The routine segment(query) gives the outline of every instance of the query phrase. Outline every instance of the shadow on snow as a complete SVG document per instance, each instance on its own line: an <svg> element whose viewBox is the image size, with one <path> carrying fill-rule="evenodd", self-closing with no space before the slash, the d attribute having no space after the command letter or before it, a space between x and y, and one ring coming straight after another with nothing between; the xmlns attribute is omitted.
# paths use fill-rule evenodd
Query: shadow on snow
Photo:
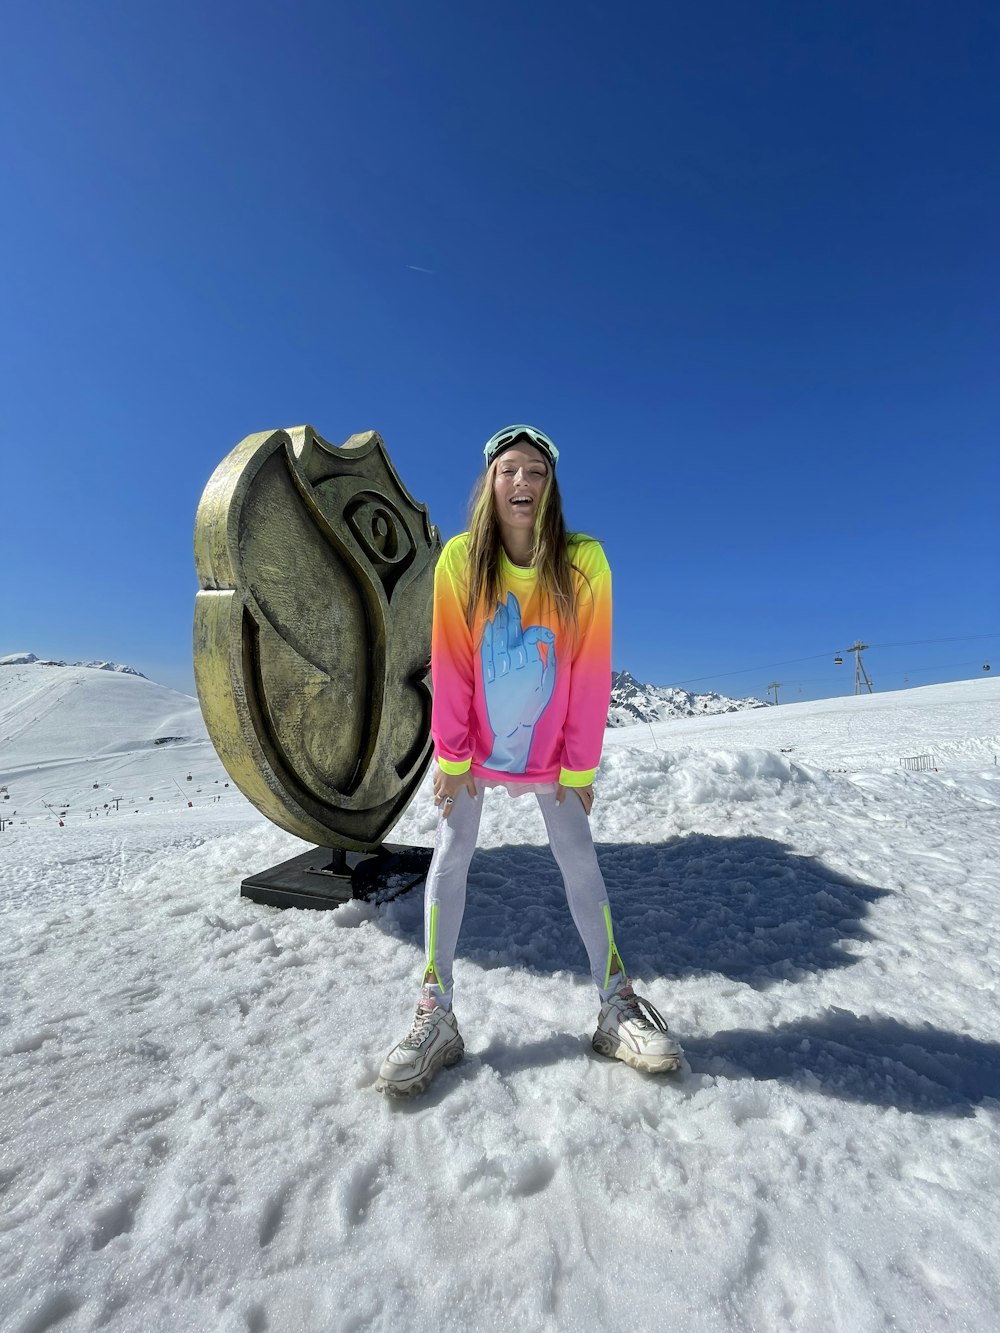
<svg viewBox="0 0 1000 1333"><path fill-rule="evenodd" d="M872 938L863 924L872 904L889 892L836 873L815 858L799 855L779 842L764 838L693 835L653 844L599 844L597 851L608 889L618 946L629 971L637 977L679 977L713 972L759 989L828 969L850 966L857 960L846 946ZM518 846L476 851L470 871L467 904L458 951L459 968L466 958L485 968L520 965L543 971L589 974L585 953L569 914L561 878L547 846ZM419 910L401 912L396 923L420 943L422 927Z"/></svg>
<svg viewBox="0 0 1000 1333"><path fill-rule="evenodd" d="M683 1044L693 1070L725 1077L783 1081L839 1098L913 1112L971 1115L974 1107L985 1099L1000 1099L1000 1045L940 1030L928 1024L908 1026L890 1018L860 1016L834 1007L821 1016L804 1018L768 1031L734 1030L703 1039L689 1039Z"/></svg>
<svg viewBox="0 0 1000 1333"><path fill-rule="evenodd" d="M717 974L759 989L858 961L849 947L874 939L865 923L873 905L890 891L860 882L769 838L692 835L654 844L600 844L598 852L613 911L617 944L631 973L644 979ZM838 1008L800 1020L767 1031L735 1030L700 1039L680 1036L693 1071L735 1079L779 1080L836 1097L915 1112L967 1114L986 1097L1000 1099L1000 1046L922 1025L910 1027L889 1018L860 1017ZM569 914L560 876L547 846L518 846L477 850L470 870L467 903L456 967L460 986L462 963L589 975L585 954ZM577 1035L553 1034L542 1041L483 1053L502 1073L579 1057L582 1043ZM392 905L394 928L423 946L420 891Z"/></svg>

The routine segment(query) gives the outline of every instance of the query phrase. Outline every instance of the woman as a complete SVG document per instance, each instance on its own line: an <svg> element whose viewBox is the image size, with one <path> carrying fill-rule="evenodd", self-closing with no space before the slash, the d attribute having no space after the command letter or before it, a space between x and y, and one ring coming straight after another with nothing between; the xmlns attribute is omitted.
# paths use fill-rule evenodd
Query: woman
<svg viewBox="0 0 1000 1333"><path fill-rule="evenodd" d="M467 872L475 848L485 786L504 785L512 795L535 792L564 882L571 914L586 948L601 1004L593 1048L649 1073L678 1069L682 1053L655 1009L632 991L614 940L610 910L588 823L610 696L611 575L600 543L586 536L566 533L555 469L559 450L545 434L531 426L515 425L496 433L485 445L486 467L473 505L469 530L447 542L436 568L432 636L434 792L439 814L436 846L425 889L426 968L413 1027L382 1063L377 1089L401 1097L424 1091L439 1068L459 1061L465 1048L452 1009L452 965L465 904Z"/></svg>

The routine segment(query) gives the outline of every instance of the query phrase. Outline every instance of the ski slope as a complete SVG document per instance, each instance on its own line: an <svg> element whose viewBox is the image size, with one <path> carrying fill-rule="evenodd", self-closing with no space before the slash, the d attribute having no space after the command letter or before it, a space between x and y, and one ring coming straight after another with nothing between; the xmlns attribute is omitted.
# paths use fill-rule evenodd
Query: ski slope
<svg viewBox="0 0 1000 1333"><path fill-rule="evenodd" d="M330 913L279 912L238 898L241 876L293 854L303 845L270 825L229 785L190 701L143 680L32 666L0 669L0 812L0 895L4 921L0 1001L0 1326L5 1330L267 1330L674 1329L702 1333L992 1329L1000 1293L1000 894L1000 681L982 680L609 731L592 821L626 964L686 1048L686 1069L674 1079L641 1076L590 1051L595 999L534 800L488 792L456 971L456 1006L468 1057L413 1105L385 1102L372 1089L382 1055L407 1029L422 965L420 892L381 906L356 903ZM427 782L392 836L430 845L435 822ZM906 772L900 758L930 754L930 771Z"/></svg>

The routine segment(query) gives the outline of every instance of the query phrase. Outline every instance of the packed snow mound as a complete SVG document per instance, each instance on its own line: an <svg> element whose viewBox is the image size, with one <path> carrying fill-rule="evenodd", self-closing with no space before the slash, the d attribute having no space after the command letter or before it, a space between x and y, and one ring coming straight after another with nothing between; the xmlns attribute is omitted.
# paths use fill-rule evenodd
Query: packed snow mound
<svg viewBox="0 0 1000 1333"><path fill-rule="evenodd" d="M736 700L714 692L694 694L677 687L662 687L643 684L637 681L626 671L613 673L611 698L607 725L612 728L631 725L637 722L654 722L677 718L712 715L770 707L769 703L753 697Z"/></svg>
<svg viewBox="0 0 1000 1333"><path fill-rule="evenodd" d="M612 750L602 764L601 774L610 794L621 788L621 795L641 793L663 813L686 807L717 802L749 802L774 798L786 788L822 781L822 774L788 760L785 756L761 749L729 751L684 747L670 752L656 751Z"/></svg>
<svg viewBox="0 0 1000 1333"><path fill-rule="evenodd" d="M98 670L114 672L146 678L143 674L130 665L113 662L101 659L84 662L69 663L64 660L50 659L41 659L32 653L15 653L0 657L0 666L15 666L36 664L48 667L85 667Z"/></svg>

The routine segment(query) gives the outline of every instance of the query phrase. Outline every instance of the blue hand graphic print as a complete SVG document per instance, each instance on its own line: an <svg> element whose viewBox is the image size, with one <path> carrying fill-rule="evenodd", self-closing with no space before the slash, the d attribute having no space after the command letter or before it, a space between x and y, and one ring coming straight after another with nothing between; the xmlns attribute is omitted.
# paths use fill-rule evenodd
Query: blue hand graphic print
<svg viewBox="0 0 1000 1333"><path fill-rule="evenodd" d="M486 622L480 652L487 712L494 739L493 749L485 764L488 769L521 774L526 771L535 726L551 699L556 677L555 636L552 630L543 626L522 627L520 606L515 595L509 592L506 604L500 604L493 618Z"/></svg>

